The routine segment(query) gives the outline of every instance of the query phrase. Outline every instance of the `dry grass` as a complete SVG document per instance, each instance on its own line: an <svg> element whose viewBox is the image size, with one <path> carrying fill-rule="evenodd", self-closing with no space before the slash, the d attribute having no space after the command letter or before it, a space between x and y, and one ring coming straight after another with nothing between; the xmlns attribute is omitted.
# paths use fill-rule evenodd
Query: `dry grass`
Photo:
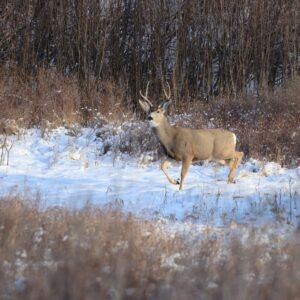
<svg viewBox="0 0 300 300"><path fill-rule="evenodd" d="M107 211L87 206L81 211L72 211L62 208L52 208L42 211L38 209L38 201L31 202L15 198L0 200L0 299L7 299L179 299L300 299L300 268L299 233L295 232L293 236L282 238L274 234L267 239L262 238L263 230L247 229L247 236L242 227L238 235L244 233L244 242L236 238L199 234L199 240L193 242L178 235L171 234L156 222L138 220L131 216L125 216L117 211Z"/></svg>
<svg viewBox="0 0 300 300"><path fill-rule="evenodd" d="M71 125L76 123L87 126L91 126L108 121L123 120L128 117L129 111L123 112L122 105L126 107L122 101L124 97L121 91L110 82L103 82L98 85L94 84L89 87L88 91L83 92L76 76L64 76L53 69L44 69L40 68L36 76L31 78L19 76L16 71L6 73L4 69L0 70L0 133L4 132L3 124L4 120L15 120L19 126L27 128L34 126L45 128Z"/></svg>
<svg viewBox="0 0 300 300"><path fill-rule="evenodd" d="M295 80L291 81L283 88L279 89L272 93L266 93L258 97L250 96L240 99L231 100L222 98L214 100L208 103L197 102L191 105L188 111L193 117L189 120L185 120L185 125L196 127L205 127L209 126L226 128L236 133L238 137L238 145L247 157L263 159L270 161L274 161L286 166L297 166L300 162L300 78L296 78ZM182 107L180 110L185 111Z"/></svg>
<svg viewBox="0 0 300 300"><path fill-rule="evenodd" d="M7 134L16 133L18 127L26 128L39 125L43 130L60 126L72 127L76 124L101 128L105 124L112 122L136 121L137 117L132 109L133 105L133 100L126 97L125 93L112 82L103 82L99 84L92 84L92 79L85 93L75 76L62 76L53 69L39 69L37 76L30 79L23 79L14 72L7 74L3 69L0 73L0 134ZM176 113L180 114L187 113L188 117L177 118L176 124L192 127L221 127L230 129L237 133L239 146L246 156L275 161L283 165L290 166L298 165L300 153L300 77L288 83L284 88L277 90L273 93L264 93L258 97L250 96L243 99L228 100L223 98L215 99L207 103L200 101L191 101L176 109ZM137 126L138 123L133 123L133 127L127 124L122 125L127 132L117 148L122 152L133 153L136 149L138 153L148 151L156 152L158 158L160 155L159 148L157 143L145 126ZM143 118L143 114L137 116Z"/></svg>

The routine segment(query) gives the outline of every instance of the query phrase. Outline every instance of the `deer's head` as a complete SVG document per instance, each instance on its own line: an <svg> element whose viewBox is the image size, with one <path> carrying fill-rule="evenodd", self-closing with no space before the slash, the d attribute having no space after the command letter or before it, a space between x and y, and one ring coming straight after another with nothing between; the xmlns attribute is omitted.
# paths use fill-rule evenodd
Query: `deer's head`
<svg viewBox="0 0 300 300"><path fill-rule="evenodd" d="M167 93L165 89L163 88L164 93L166 98L167 99L160 104L161 105L155 106L154 106L150 100L148 98L148 92L149 82L148 82L145 95L144 96L140 90L140 94L143 100L139 100L141 107L147 115L147 118L151 127L156 127L163 123L166 119L168 108L171 102L171 92L169 84L168 85L167 83L169 92Z"/></svg>

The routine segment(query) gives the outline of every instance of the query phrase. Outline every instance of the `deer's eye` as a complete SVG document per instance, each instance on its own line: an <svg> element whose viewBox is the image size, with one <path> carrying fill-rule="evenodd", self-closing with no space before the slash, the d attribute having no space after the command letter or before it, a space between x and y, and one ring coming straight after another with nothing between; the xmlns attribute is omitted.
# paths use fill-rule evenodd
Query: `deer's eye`
<svg viewBox="0 0 300 300"><path fill-rule="evenodd" d="M157 110L157 113L160 113L160 110Z"/></svg>

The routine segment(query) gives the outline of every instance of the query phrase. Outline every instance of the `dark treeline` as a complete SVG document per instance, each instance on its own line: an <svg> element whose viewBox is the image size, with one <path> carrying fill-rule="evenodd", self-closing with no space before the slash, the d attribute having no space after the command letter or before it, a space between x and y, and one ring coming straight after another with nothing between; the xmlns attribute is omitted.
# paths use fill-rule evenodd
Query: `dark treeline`
<svg viewBox="0 0 300 300"><path fill-rule="evenodd" d="M91 86L106 81L111 81L125 90L128 98L136 99L140 89L144 87L149 79L156 91L160 94L162 81L170 81L173 94L178 105L183 99L201 98L206 99L220 94L232 97L249 92L258 92L262 89L281 85L285 79L299 75L300 55L300 15L299 0L106 0L2 0L0 6L0 61L3 68L14 69L25 76L34 76L39 68L54 67L63 74L76 74L83 89L88 91Z"/></svg>

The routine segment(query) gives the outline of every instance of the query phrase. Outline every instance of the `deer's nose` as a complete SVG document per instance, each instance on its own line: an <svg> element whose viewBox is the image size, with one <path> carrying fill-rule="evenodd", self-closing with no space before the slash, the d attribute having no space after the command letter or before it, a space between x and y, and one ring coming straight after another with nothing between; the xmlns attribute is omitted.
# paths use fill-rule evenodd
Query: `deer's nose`
<svg viewBox="0 0 300 300"><path fill-rule="evenodd" d="M149 121L153 120L152 116L150 116L147 118Z"/></svg>

